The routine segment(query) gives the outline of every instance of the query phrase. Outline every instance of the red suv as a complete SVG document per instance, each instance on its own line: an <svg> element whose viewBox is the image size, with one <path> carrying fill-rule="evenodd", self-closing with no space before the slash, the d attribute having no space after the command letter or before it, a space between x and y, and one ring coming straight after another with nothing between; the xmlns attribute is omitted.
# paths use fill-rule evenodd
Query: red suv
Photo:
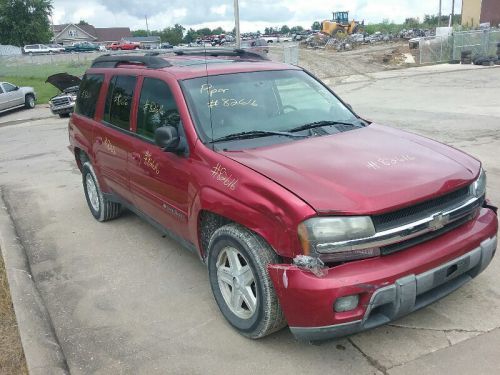
<svg viewBox="0 0 500 375"><path fill-rule="evenodd" d="M298 339L316 340L343 336L378 326L423 307L459 288L487 268L496 250L498 222L495 208L485 200L486 178L480 162L469 155L430 139L363 120L324 84L299 67L267 61L259 55L239 50L179 51L172 55L104 56L96 59L81 83L75 111L69 123L70 148L83 175L83 187L91 213L99 222L117 218L124 207L133 211L198 254L208 267L209 279L215 300L227 321L244 336L257 339L288 325Z"/></svg>

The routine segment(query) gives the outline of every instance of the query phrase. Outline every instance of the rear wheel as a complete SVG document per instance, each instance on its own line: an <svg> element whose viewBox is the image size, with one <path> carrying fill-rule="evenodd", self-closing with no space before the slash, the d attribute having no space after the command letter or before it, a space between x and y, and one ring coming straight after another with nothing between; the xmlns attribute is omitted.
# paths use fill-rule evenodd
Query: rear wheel
<svg viewBox="0 0 500 375"><path fill-rule="evenodd" d="M286 324L274 287L268 273L267 266L271 264L279 263L279 257L267 243L256 234L237 224L228 224L215 231L210 241L209 248L208 265L210 284L216 301L222 313L227 320L238 332L247 337L255 339L263 337L283 328Z"/></svg>
<svg viewBox="0 0 500 375"><path fill-rule="evenodd" d="M119 216L120 216L122 207L119 203L112 202L105 198L101 191L94 171L92 166L89 162L85 162L82 168L83 185L86 198L90 211L96 220L102 222L114 219Z"/></svg>
<svg viewBox="0 0 500 375"><path fill-rule="evenodd" d="M29 109L33 109L35 106L35 97L33 95L29 94L25 96L25 107Z"/></svg>
<svg viewBox="0 0 500 375"><path fill-rule="evenodd" d="M63 118L68 118L70 117L70 113L63 113L58 115L60 116L58 117Z"/></svg>

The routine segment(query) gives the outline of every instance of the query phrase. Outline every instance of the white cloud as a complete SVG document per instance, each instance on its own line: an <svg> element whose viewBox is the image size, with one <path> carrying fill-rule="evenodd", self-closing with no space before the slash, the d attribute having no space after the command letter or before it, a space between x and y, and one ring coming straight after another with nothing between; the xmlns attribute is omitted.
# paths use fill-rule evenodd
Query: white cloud
<svg viewBox="0 0 500 375"><path fill-rule="evenodd" d="M161 29L179 23L186 27L215 27L220 26L226 29L232 29L234 25L233 0L213 0L209 2L202 0L171 0L167 2L152 0L88 0L84 2L72 2L65 0L54 0L53 23L77 22L82 19L98 27L128 26L132 29L145 29L145 19L147 15L150 29ZM423 18L424 14L438 14L438 0L351 0L347 3L343 0L326 1L322 0L256 0L250 1L240 0L240 9L241 27L243 31L263 30L266 26L299 25L308 28L313 22L331 18L332 11L350 10L350 18L369 23L375 23L387 19L397 22L403 22L406 17L418 17ZM452 0L443 0L443 14L450 14ZM456 13L460 12L461 1L456 0Z"/></svg>

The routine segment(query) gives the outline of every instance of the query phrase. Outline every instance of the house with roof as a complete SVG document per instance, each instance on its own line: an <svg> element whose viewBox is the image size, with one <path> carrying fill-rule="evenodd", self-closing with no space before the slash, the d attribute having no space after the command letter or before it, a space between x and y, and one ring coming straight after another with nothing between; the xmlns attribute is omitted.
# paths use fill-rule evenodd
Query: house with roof
<svg viewBox="0 0 500 375"><path fill-rule="evenodd" d="M76 43L85 41L104 45L113 42L119 42L122 40L129 40L132 36L130 28L126 27L106 28L97 28L92 25L80 24L73 24L56 25L52 26L54 35L53 42L58 44L69 45Z"/></svg>

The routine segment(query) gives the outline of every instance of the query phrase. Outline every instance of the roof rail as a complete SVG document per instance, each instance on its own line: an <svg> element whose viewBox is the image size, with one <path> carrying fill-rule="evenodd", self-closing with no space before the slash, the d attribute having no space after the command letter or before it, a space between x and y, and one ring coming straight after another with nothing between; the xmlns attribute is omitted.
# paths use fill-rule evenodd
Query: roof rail
<svg viewBox="0 0 500 375"><path fill-rule="evenodd" d="M148 68L155 69L159 69L172 66L169 62L164 59L160 57L146 54L147 55L103 55L94 60L91 66L93 68L113 68L122 63L141 64Z"/></svg>
<svg viewBox="0 0 500 375"><path fill-rule="evenodd" d="M173 53L180 56L184 55L189 56L209 56L213 57L226 56L230 56L239 57L243 59L247 58L248 59L264 60L268 60L268 58L260 54L253 52L248 51L244 49L222 48L190 48L188 49L184 49L174 50Z"/></svg>

